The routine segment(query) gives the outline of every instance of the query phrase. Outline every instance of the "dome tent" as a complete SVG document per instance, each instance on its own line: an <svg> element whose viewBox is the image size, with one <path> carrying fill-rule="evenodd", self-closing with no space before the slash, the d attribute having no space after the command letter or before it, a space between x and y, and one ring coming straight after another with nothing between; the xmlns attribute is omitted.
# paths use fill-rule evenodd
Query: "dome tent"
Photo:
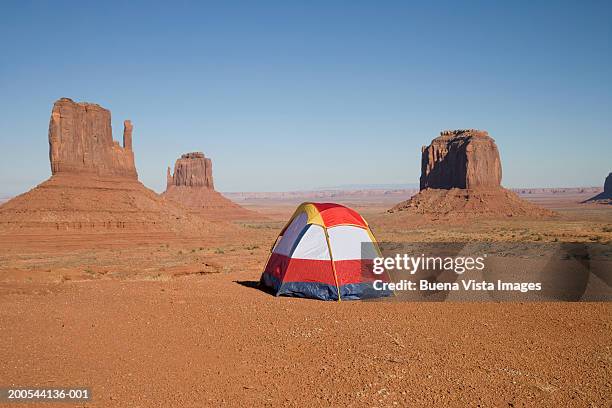
<svg viewBox="0 0 612 408"><path fill-rule="evenodd" d="M297 209L274 243L265 269L261 278L261 283L270 288L276 296L282 295L329 300L359 299L389 296L391 292L374 289L373 281L384 279L382 275L372 274L373 259L381 256L378 245L366 222L359 213L347 207L332 203L303 203Z"/></svg>

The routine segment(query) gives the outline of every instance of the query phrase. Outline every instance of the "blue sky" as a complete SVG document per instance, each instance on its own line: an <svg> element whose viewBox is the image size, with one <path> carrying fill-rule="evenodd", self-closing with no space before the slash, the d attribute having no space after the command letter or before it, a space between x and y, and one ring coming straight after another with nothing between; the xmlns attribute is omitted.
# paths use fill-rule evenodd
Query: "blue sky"
<svg viewBox="0 0 612 408"><path fill-rule="evenodd" d="M134 122L134 147L140 180L159 192L165 185L165 170L182 152L201 151L213 159L215 182L220 191L283 191L349 184L415 183L420 174L420 148L445 128L485 128L496 140L502 156L504 186L519 187L600 185L612 167L612 3L604 1L567 2L521 1L376 2L372 1L246 2L191 3L185 2L49 2L3 1L0 6L0 195L11 195L25 191L49 176L47 129L52 102L61 97L98 103L112 111L115 139L120 139L124 118Z"/></svg>

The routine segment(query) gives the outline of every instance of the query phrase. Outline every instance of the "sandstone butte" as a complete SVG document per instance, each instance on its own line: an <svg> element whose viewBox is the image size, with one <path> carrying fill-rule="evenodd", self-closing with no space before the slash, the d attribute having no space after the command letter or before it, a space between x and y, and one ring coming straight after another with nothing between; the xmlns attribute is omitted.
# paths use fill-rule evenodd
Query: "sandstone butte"
<svg viewBox="0 0 612 408"><path fill-rule="evenodd" d="M133 126L129 120L124 121L123 146L113 140L110 111L96 104L88 103L77 103L67 98L61 98L53 104L48 133L51 177L31 190L14 198L0 206L0 231L61 231L106 232L110 230L155 230L185 233L206 230L209 225L203 220L193 216L185 209L163 198L139 182L132 147Z"/></svg>
<svg viewBox="0 0 612 408"><path fill-rule="evenodd" d="M514 193L501 186L502 169L499 152L494 140L486 131L472 129L445 130L428 145L422 147L421 173L419 193L389 210L390 213L404 212L415 214L423 214L436 218L456 217L478 217L482 216L501 217L523 216L530 217L544 217L554 215L552 211L537 206L521 199Z"/></svg>
<svg viewBox="0 0 612 408"><path fill-rule="evenodd" d="M211 159L205 157L202 152L194 152L184 154L176 160L173 174L168 166L167 171L167 189L161 196L180 204L193 212L204 216L208 219L223 219L227 220L240 219L252 219L263 218L258 213L245 209L222 195L214 189L214 185Z"/></svg>
<svg viewBox="0 0 612 408"><path fill-rule="evenodd" d="M584 203L605 204L612 205L612 173L609 173L604 182L604 188L602 192L595 196L583 202Z"/></svg>

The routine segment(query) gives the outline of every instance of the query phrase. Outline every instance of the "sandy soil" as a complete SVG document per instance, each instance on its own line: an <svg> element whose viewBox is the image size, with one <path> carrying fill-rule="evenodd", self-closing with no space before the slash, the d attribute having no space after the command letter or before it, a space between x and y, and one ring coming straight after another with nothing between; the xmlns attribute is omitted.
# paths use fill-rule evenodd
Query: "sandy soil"
<svg viewBox="0 0 612 408"><path fill-rule="evenodd" d="M94 400L84 406L107 407L292 406L577 406L609 407L612 403L612 307L610 303L498 303L326 302L274 297L255 287L273 240L294 207L288 205L254 208L265 213L267 221L234 223L227 235L180 237L171 234L135 233L60 235L0 235L0 377L2 386L91 386ZM385 213L386 207L360 202L358 206L380 240L421 240L574 241L608 243L612 241L612 209L601 207L584 207L550 201L547 206L561 212L558 218L543 220L476 220L468 224L426 223Z"/></svg>
<svg viewBox="0 0 612 408"><path fill-rule="evenodd" d="M0 372L9 383L51 386L72 384L93 387L94 401L87 406L309 406L347 405L388 406L442 405L449 406L610 406L611 308L608 304L581 304L559 303L530 304L323 302L274 297L238 282L255 280L257 275L247 271L159 282L128 282L114 281L72 282L51 286L34 285L3 287L0 316L2 328Z"/></svg>

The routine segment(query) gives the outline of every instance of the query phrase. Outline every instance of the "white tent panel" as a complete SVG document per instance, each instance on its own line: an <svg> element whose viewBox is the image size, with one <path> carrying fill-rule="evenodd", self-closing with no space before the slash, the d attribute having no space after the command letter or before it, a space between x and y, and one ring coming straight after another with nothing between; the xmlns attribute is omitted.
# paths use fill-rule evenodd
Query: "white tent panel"
<svg viewBox="0 0 612 408"><path fill-rule="evenodd" d="M333 227L328 229L328 233L330 241L333 259L336 261L345 260L368 259L372 259L379 256L376 250L375 245L372 241L369 235L365 229L353 226L342 225Z"/></svg>
<svg viewBox="0 0 612 408"><path fill-rule="evenodd" d="M300 240L295 250L291 256L293 258L315 260L330 260L329 251L323 227L314 224L309 226L307 230Z"/></svg>
<svg viewBox="0 0 612 408"><path fill-rule="evenodd" d="M308 217L306 213L303 212L297 216L286 229L282 237L278 241L273 250L274 253L282 255L289 256L295 244L301 233L306 226L307 225Z"/></svg>

